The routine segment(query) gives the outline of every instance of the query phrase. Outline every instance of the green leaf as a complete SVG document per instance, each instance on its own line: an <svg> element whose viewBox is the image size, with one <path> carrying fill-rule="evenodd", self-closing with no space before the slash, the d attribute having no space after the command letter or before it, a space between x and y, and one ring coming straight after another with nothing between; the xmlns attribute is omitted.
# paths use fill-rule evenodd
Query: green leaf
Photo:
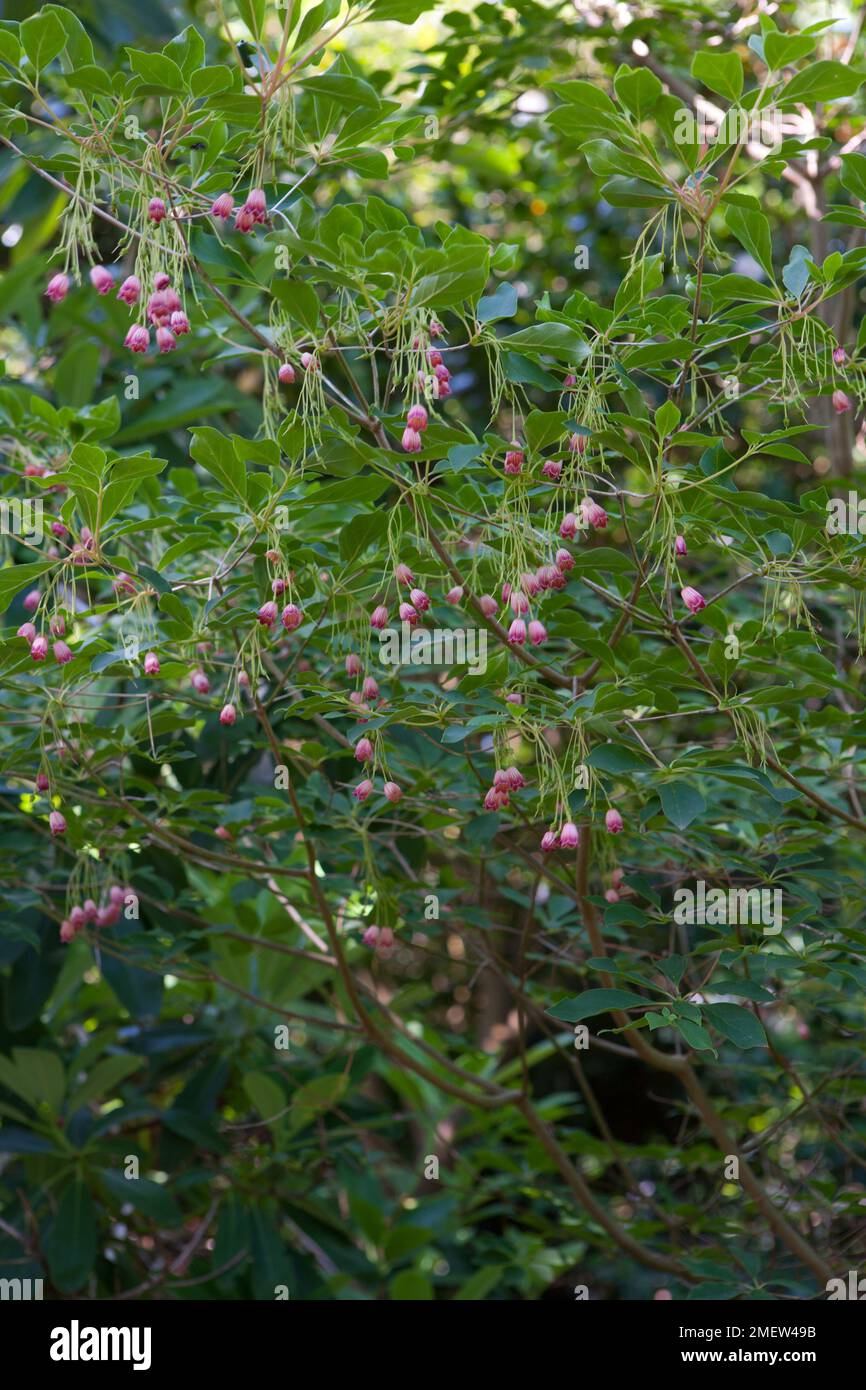
<svg viewBox="0 0 866 1390"><path fill-rule="evenodd" d="M646 1008L648 1001L642 997L624 990L613 988L600 988L589 990L575 997L562 1000L546 1011L552 1017L571 1023L577 1022L600 1013L637 1007Z"/></svg>
<svg viewBox="0 0 866 1390"><path fill-rule="evenodd" d="M477 320L481 323L487 323L506 318L512 318L517 310L518 297L516 287L504 281L491 295L482 297L479 301L476 313Z"/></svg>
<svg viewBox="0 0 866 1390"><path fill-rule="evenodd" d="M774 277L773 270L770 226L766 215L756 209L728 203L725 207L725 218L730 231L768 275L771 281Z"/></svg>
<svg viewBox="0 0 866 1390"><path fill-rule="evenodd" d="M250 1101L259 1114L264 1123L268 1123L278 1119L288 1110L288 1103L284 1092L277 1082L263 1072L248 1072L241 1079L243 1087Z"/></svg>
<svg viewBox="0 0 866 1390"><path fill-rule="evenodd" d="M142 1058L123 1054L104 1057L91 1068L86 1079L70 1096L66 1107L70 1114L97 1099L107 1095L111 1097L119 1083L139 1069L142 1064Z"/></svg>
<svg viewBox="0 0 866 1390"><path fill-rule="evenodd" d="M67 38L65 27L57 15L49 10L44 10L39 13L23 20L19 30L21 42L25 52L35 68L41 70L57 57L65 47Z"/></svg>
<svg viewBox="0 0 866 1390"><path fill-rule="evenodd" d="M224 491L242 502L246 502L247 488L247 473L242 462L238 459L230 439L210 427L205 426L192 429L191 456L220 483Z"/></svg>
<svg viewBox="0 0 866 1390"><path fill-rule="evenodd" d="M752 1012L742 1006L727 1003L703 1005L703 1013L713 1027L736 1046L742 1049L766 1046L767 1040L762 1024Z"/></svg>
<svg viewBox="0 0 866 1390"><path fill-rule="evenodd" d="M101 1181L119 1206L129 1203L158 1225L172 1227L180 1225L183 1219L182 1212L164 1184L145 1178L127 1178L121 1173L103 1170L100 1174Z"/></svg>
<svg viewBox="0 0 866 1390"><path fill-rule="evenodd" d="M578 364L589 356L589 347L578 330L562 323L552 321L537 324L501 339L502 346L512 351L524 353L554 356L566 362Z"/></svg>
<svg viewBox="0 0 866 1390"><path fill-rule="evenodd" d="M614 77L614 87L617 98L626 109L640 121L650 115L657 100L662 94L662 83L648 68L642 67L634 69L621 64Z"/></svg>
<svg viewBox="0 0 866 1390"><path fill-rule="evenodd" d="M51 561L40 561L12 566L8 566L0 571L0 613L5 609L18 592L30 586L53 565Z"/></svg>
<svg viewBox="0 0 866 1390"><path fill-rule="evenodd" d="M769 30L764 36L764 58L770 69L775 71L795 63L813 51L817 41L817 36L790 34L782 34L774 30Z"/></svg>
<svg viewBox="0 0 866 1390"><path fill-rule="evenodd" d="M142 78L147 86L177 95L182 94L186 89L186 84L181 70L172 59L162 54L155 54L127 48L131 68L134 73Z"/></svg>
<svg viewBox="0 0 866 1390"><path fill-rule="evenodd" d="M64 1192L49 1232L43 1243L43 1248L53 1283L62 1293L71 1293L83 1287L92 1270L96 1255L96 1223L93 1203L87 1186L79 1179L68 1185Z"/></svg>
<svg viewBox="0 0 866 1390"><path fill-rule="evenodd" d="M680 830L684 830L707 809L705 800L698 790L685 781L663 783L659 789L659 795L663 810L668 820Z"/></svg>
<svg viewBox="0 0 866 1390"><path fill-rule="evenodd" d="M742 62L737 54L714 51L701 51L696 54L692 62L691 69L692 75L712 91L726 98L736 104L742 94L744 78Z"/></svg>
<svg viewBox="0 0 866 1390"><path fill-rule="evenodd" d="M817 102L833 102L852 96L866 79L866 74L839 62L831 60L822 60L810 64L794 76L782 90L777 99L778 105L809 104Z"/></svg>

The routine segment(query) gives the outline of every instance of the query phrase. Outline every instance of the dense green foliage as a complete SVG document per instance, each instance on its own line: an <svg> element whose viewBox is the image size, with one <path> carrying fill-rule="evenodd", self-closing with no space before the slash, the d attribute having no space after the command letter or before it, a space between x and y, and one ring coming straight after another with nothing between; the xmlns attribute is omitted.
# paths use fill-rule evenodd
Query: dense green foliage
<svg viewBox="0 0 866 1390"><path fill-rule="evenodd" d="M813 1298L862 1260L863 1106L864 552L856 508L866 394L864 45L856 28L783 3L772 19L707 4L466 3L452 11L417 0L191 2L182 33L157 0L130 5L24 8L0 23L3 300L0 810L0 1277L43 1277L52 1296L367 1299L708 1298ZM444 645L440 660L411 654L409 636L429 631Z"/></svg>

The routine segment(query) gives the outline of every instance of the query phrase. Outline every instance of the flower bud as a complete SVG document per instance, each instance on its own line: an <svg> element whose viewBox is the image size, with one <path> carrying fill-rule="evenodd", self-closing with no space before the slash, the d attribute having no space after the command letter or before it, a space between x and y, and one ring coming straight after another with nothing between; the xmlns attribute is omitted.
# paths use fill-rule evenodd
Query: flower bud
<svg viewBox="0 0 866 1390"><path fill-rule="evenodd" d="M278 379L281 384L286 385L294 383L295 379L295 372L293 366L287 362L283 362L278 369Z"/></svg>
<svg viewBox="0 0 866 1390"><path fill-rule="evenodd" d="M156 342L159 349L160 353L165 354L177 348L177 342L175 337L170 329L161 325L156 329Z"/></svg>
<svg viewBox="0 0 866 1390"><path fill-rule="evenodd" d="M75 929L70 920L64 919L61 924L59 936L62 942L67 944L73 940L75 936Z"/></svg>
<svg viewBox="0 0 866 1390"><path fill-rule="evenodd" d="M528 635L530 640L533 645L538 646L542 645L547 641L548 633L543 623L537 620L532 620L528 625Z"/></svg>
<svg viewBox="0 0 866 1390"><path fill-rule="evenodd" d="M373 755L373 747L369 738L362 737L355 746L354 755L356 760L363 763L370 761Z"/></svg>
<svg viewBox="0 0 866 1390"><path fill-rule="evenodd" d="M18 629L16 635L25 639L28 643L32 643L36 636L36 627L30 622L24 622Z"/></svg>
<svg viewBox="0 0 866 1390"><path fill-rule="evenodd" d="M374 701L378 699L380 693L378 685L375 679L371 676L366 676L363 682L361 694L363 699L367 701Z"/></svg>
<svg viewBox="0 0 866 1390"><path fill-rule="evenodd" d="M832 355L834 364L837 366L842 366L848 361L848 355L844 347L838 345L834 350Z"/></svg>
<svg viewBox="0 0 866 1390"><path fill-rule="evenodd" d="M419 452L422 447L422 441L420 433L407 425L403 432L401 441L402 447L406 452Z"/></svg>
<svg viewBox="0 0 866 1390"><path fill-rule="evenodd" d="M195 691L200 694L208 694L210 691L210 681L206 674L201 670L196 670L191 677L191 683Z"/></svg>
<svg viewBox="0 0 866 1390"><path fill-rule="evenodd" d="M413 588L410 593L410 597L412 604L419 612L426 612L430 607L431 602L429 597L424 590L417 588Z"/></svg>
<svg viewBox="0 0 866 1390"><path fill-rule="evenodd" d="M48 650L48 641L45 636L41 635L34 638L31 644L30 651L31 658L35 661L41 661L45 660Z"/></svg>
<svg viewBox="0 0 866 1390"><path fill-rule="evenodd" d="M303 611L294 604L290 603L283 608L281 615L281 621L282 625L287 632L295 631L301 624L303 620Z"/></svg>
<svg viewBox="0 0 866 1390"><path fill-rule="evenodd" d="M411 407L408 412L406 424L408 428L418 432L423 432L428 427L428 413L424 406L417 404Z"/></svg>
<svg viewBox="0 0 866 1390"><path fill-rule="evenodd" d="M706 601L699 591L692 587L686 586L681 591L681 596L684 603L691 613L696 613L706 607Z"/></svg>
<svg viewBox="0 0 866 1390"><path fill-rule="evenodd" d="M832 394L832 404L835 411L840 414L851 410L851 400L844 391L837 389Z"/></svg>
<svg viewBox="0 0 866 1390"><path fill-rule="evenodd" d="M495 599L490 594L485 594L480 597L479 602L479 606L484 616L490 618L495 616L498 610L498 606Z"/></svg>
<svg viewBox="0 0 866 1390"><path fill-rule="evenodd" d="M68 294L70 283L68 276L62 273L52 277L49 281L45 291L45 296L55 303L61 302Z"/></svg>
<svg viewBox="0 0 866 1390"><path fill-rule="evenodd" d="M562 573L570 572L574 567L574 559L569 551L563 548L559 548L556 552L555 559L556 568Z"/></svg>
<svg viewBox="0 0 866 1390"><path fill-rule="evenodd" d="M37 775L36 780L36 786L38 791L43 793L48 791L50 787L50 782L46 773L40 771Z"/></svg>
<svg viewBox="0 0 866 1390"><path fill-rule="evenodd" d="M51 810L49 817L49 825L52 836L59 836L65 833L67 829L67 823L65 818L59 811Z"/></svg>
<svg viewBox="0 0 866 1390"><path fill-rule="evenodd" d="M149 201L148 208L148 218L158 226L167 214L167 210L165 202L160 197L154 197Z"/></svg>
<svg viewBox="0 0 866 1390"><path fill-rule="evenodd" d="M237 716L235 705L228 703L222 707L219 717L220 723L225 726L231 726L235 724Z"/></svg>
<svg viewBox="0 0 866 1390"><path fill-rule="evenodd" d="M406 563L399 562L395 568L395 577L398 583L408 587L414 584L414 574Z"/></svg>
<svg viewBox="0 0 866 1390"><path fill-rule="evenodd" d="M359 802L364 802L370 795L374 789L373 782L369 779L365 779L358 784L353 790L352 795Z"/></svg>
<svg viewBox="0 0 866 1390"><path fill-rule="evenodd" d="M384 785L384 794L386 798L390 803L395 804L399 803L403 795L402 790L397 783L388 780Z"/></svg>
<svg viewBox="0 0 866 1390"><path fill-rule="evenodd" d="M375 925L371 925L363 932L362 940L364 944L371 948L375 948L379 937L379 928Z"/></svg>
<svg viewBox="0 0 866 1390"><path fill-rule="evenodd" d="M346 674L351 677L360 675L363 670L363 666L360 657L355 653L349 653L345 659L345 664Z"/></svg>
<svg viewBox="0 0 866 1390"><path fill-rule="evenodd" d="M256 616L260 624L267 627L272 626L276 620L278 611L276 603L272 601L266 601L259 609Z"/></svg>
<svg viewBox="0 0 866 1390"><path fill-rule="evenodd" d="M579 528L578 520L574 513L568 512L564 518L560 526L559 534L564 539L573 539Z"/></svg>
<svg viewBox="0 0 866 1390"><path fill-rule="evenodd" d="M543 852L548 853L556 850L559 846L559 838L554 830L550 829L543 834L541 841L541 848Z"/></svg>
<svg viewBox="0 0 866 1390"><path fill-rule="evenodd" d="M401 622L405 622L413 626L417 624L418 615L416 610L411 603L402 602L399 606L398 613Z"/></svg>
<svg viewBox="0 0 866 1390"><path fill-rule="evenodd" d="M459 604L463 597L463 590L462 586L454 586L445 594L445 600L455 606Z"/></svg>
<svg viewBox="0 0 866 1390"><path fill-rule="evenodd" d="M58 640L54 642L52 650L54 657L58 664L65 664L72 660L73 654L68 645L62 640Z"/></svg>
<svg viewBox="0 0 866 1390"><path fill-rule="evenodd" d="M190 326L188 318L185 312L181 310L174 310L170 317L170 330L177 336L182 336L190 333Z"/></svg>
<svg viewBox="0 0 866 1390"><path fill-rule="evenodd" d="M387 608L383 605L378 605L374 610L370 619L370 627L381 630L387 626L388 620L388 613Z"/></svg>
<svg viewBox="0 0 866 1390"><path fill-rule="evenodd" d="M29 613L35 612L39 606L40 600L40 595L39 590L35 589L28 592L25 596L23 603L24 610Z"/></svg>
<svg viewBox="0 0 866 1390"><path fill-rule="evenodd" d="M686 556L688 552L685 538L681 535L677 535L675 539L675 544L674 548L676 556Z"/></svg>
<svg viewBox="0 0 866 1390"><path fill-rule="evenodd" d="M623 829L623 820L619 812L614 808L610 808L606 813L605 820L605 824L608 831L613 834L619 834Z"/></svg>

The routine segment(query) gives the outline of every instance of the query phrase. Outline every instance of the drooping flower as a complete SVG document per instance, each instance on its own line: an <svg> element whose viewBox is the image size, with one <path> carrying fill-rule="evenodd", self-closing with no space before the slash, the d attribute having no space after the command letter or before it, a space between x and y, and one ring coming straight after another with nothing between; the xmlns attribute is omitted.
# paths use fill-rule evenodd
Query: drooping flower
<svg viewBox="0 0 866 1390"><path fill-rule="evenodd" d="M851 400L844 391L837 389L832 394L832 404L835 411L840 414L851 410Z"/></svg>
<svg viewBox="0 0 866 1390"><path fill-rule="evenodd" d="M842 366L848 361L848 355L844 347L838 345L833 351L833 361L836 366Z"/></svg>
<svg viewBox="0 0 866 1390"><path fill-rule="evenodd" d="M508 632L507 639L510 644L515 645L524 646L526 639L526 624L523 619L515 618L511 623Z"/></svg>
<svg viewBox="0 0 866 1390"><path fill-rule="evenodd" d="M43 635L38 635L33 640L31 644L30 651L31 658L35 661L41 661L45 660L48 652L48 639Z"/></svg>
<svg viewBox="0 0 866 1390"><path fill-rule="evenodd" d="M258 620L261 625L268 627L272 626L276 620L278 611L276 602L271 601L265 601L258 610L256 615Z"/></svg>
<svg viewBox="0 0 866 1390"><path fill-rule="evenodd" d="M676 556L686 556L688 552L685 537L681 535L677 535L675 539L675 544L674 548Z"/></svg>
<svg viewBox="0 0 866 1390"><path fill-rule="evenodd" d="M39 606L40 600L40 594L38 589L29 590L25 596L23 603L24 610L29 613L35 612Z"/></svg>
<svg viewBox="0 0 866 1390"><path fill-rule="evenodd" d="M362 938L363 943L371 948L375 948L379 937L379 928L375 925L370 925L364 932Z"/></svg>
<svg viewBox="0 0 866 1390"><path fill-rule="evenodd" d="M360 657L355 653L349 653L345 659L345 669L348 676L353 677L361 674L363 667Z"/></svg>
<svg viewBox="0 0 866 1390"><path fill-rule="evenodd" d="M407 452L413 453L421 451L422 445L422 441L420 433L415 429L408 426L403 431L401 442L403 449Z"/></svg>
<svg viewBox="0 0 866 1390"><path fill-rule="evenodd" d="M401 562L395 566L395 577L398 583L402 584L407 587L409 587L414 584L414 575L409 566Z"/></svg>
<svg viewBox="0 0 866 1390"><path fill-rule="evenodd" d="M67 295L70 287L69 277L62 272L53 276L49 281L45 291L45 296L55 303L63 301Z"/></svg>
<svg viewBox="0 0 866 1390"><path fill-rule="evenodd" d="M363 779L353 790L352 795L357 801L362 802L368 798L374 789L374 783L369 779Z"/></svg>
<svg viewBox="0 0 866 1390"><path fill-rule="evenodd" d="M560 548L556 550L555 559L555 564L557 568L562 574L571 571L574 567L574 559L570 552L564 548Z"/></svg>
<svg viewBox="0 0 866 1390"><path fill-rule="evenodd" d="M158 675L160 670L160 663L158 658L154 652L149 652L145 654L144 663L144 673L147 675Z"/></svg>
<svg viewBox="0 0 866 1390"><path fill-rule="evenodd" d="M58 640L54 642L52 650L54 657L58 664L65 664L72 660L73 654L66 642L62 640Z"/></svg>
<svg viewBox="0 0 866 1390"><path fill-rule="evenodd" d="M362 737L356 744L354 752L355 759L360 762L369 762L373 755L373 746L370 738Z"/></svg>
<svg viewBox="0 0 866 1390"><path fill-rule="evenodd" d="M692 587L686 586L681 591L681 596L684 603L691 613L696 613L706 607L706 600L699 591Z"/></svg>
<svg viewBox="0 0 866 1390"><path fill-rule="evenodd" d="M165 354L177 348L177 341L172 331L161 324L156 331L156 342L159 349L160 353Z"/></svg>
<svg viewBox="0 0 866 1390"><path fill-rule="evenodd" d="M169 324L170 330L177 336L181 336L191 333L190 324L186 313L182 310L174 310L171 315Z"/></svg>
<svg viewBox="0 0 866 1390"><path fill-rule="evenodd" d="M604 529L607 525L607 514L603 507L587 496L580 503L581 514L585 523L596 529Z"/></svg>
<svg viewBox="0 0 866 1390"><path fill-rule="evenodd" d="M624 824L621 814L614 808L610 808L606 813L605 820L605 824L608 831L613 834L619 834L623 829Z"/></svg>
<svg viewBox="0 0 866 1390"><path fill-rule="evenodd" d="M60 931L60 939L63 943L67 944L74 939L76 933L75 929L70 920L65 919L61 922Z"/></svg>
<svg viewBox="0 0 866 1390"><path fill-rule="evenodd" d="M398 784L392 781L386 781L383 790L386 798L391 804L396 804L401 800L403 793Z"/></svg>
<svg viewBox="0 0 866 1390"><path fill-rule="evenodd" d="M225 726L231 726L235 724L237 716L237 712L235 706L230 703L226 703L222 708L219 717L220 723Z"/></svg>
<svg viewBox="0 0 866 1390"><path fill-rule="evenodd" d="M52 836L59 836L65 833L67 829L67 823L65 818L58 810L52 810L49 815L49 825Z"/></svg>
<svg viewBox="0 0 866 1390"><path fill-rule="evenodd" d="M417 588L413 588L410 592L410 598L413 605L420 612L426 612L430 607L431 602L429 597L424 590Z"/></svg>
<svg viewBox="0 0 866 1390"><path fill-rule="evenodd" d="M423 432L428 427L428 413L424 406L417 404L411 407L407 414L407 427L418 432Z"/></svg>
<svg viewBox="0 0 866 1390"><path fill-rule="evenodd" d="M576 848L579 844L579 831L575 824L567 821L561 828L559 837L562 848Z"/></svg>
<svg viewBox="0 0 866 1390"><path fill-rule="evenodd" d="M106 267L100 266L94 266L90 268L89 276L91 283L101 296L110 293L114 286L114 279L110 272Z"/></svg>
<svg viewBox="0 0 866 1390"><path fill-rule="evenodd" d="M454 586L446 593L445 597L446 601L456 606L460 603L463 597L463 590L462 586Z"/></svg>
<svg viewBox="0 0 866 1390"><path fill-rule="evenodd" d="M383 605L378 605L373 611L370 620L370 626L375 629L382 630L387 626L388 620L388 613L387 608Z"/></svg>
<svg viewBox="0 0 866 1390"><path fill-rule="evenodd" d="M560 460L545 460L542 469L542 475L554 482L559 481L562 471L562 464Z"/></svg>
<svg viewBox="0 0 866 1390"><path fill-rule="evenodd" d="M211 208L211 216L226 222L231 215L234 205L234 197L229 193L223 193L217 197Z"/></svg>
<svg viewBox="0 0 866 1390"><path fill-rule="evenodd" d="M378 684L372 676L366 676L362 684L362 698L367 701L374 701L378 699L380 693Z"/></svg>
<svg viewBox="0 0 866 1390"><path fill-rule="evenodd" d="M36 786L38 791L42 793L47 792L50 787L50 781L47 774L41 771L37 774L36 781Z"/></svg>
<svg viewBox="0 0 866 1390"><path fill-rule="evenodd" d="M278 372L278 379L281 384L285 385L294 383L295 379L295 372L291 363L285 362L280 365Z"/></svg>
<svg viewBox="0 0 866 1390"><path fill-rule="evenodd" d="M128 331L124 341L124 346L128 349L136 353L145 353L148 349L150 342L150 337L149 330L143 325L133 325Z"/></svg>
<svg viewBox="0 0 866 1390"><path fill-rule="evenodd" d="M543 852L548 853L556 850L559 846L560 841L558 836L554 830L550 829L543 834L541 841L541 848Z"/></svg>
<svg viewBox="0 0 866 1390"><path fill-rule="evenodd" d="M162 198L154 197L149 201L148 208L148 218L158 226L164 220L167 214L167 210L166 205Z"/></svg>
<svg viewBox="0 0 866 1390"><path fill-rule="evenodd" d="M509 599L509 603L515 615L519 616L527 614L529 610L529 603L525 594L521 591L517 589L513 589L510 594Z"/></svg>
<svg viewBox="0 0 866 1390"><path fill-rule="evenodd" d="M489 594L480 596L479 605L484 616L490 618L495 616L498 610L498 606L495 599Z"/></svg>
<svg viewBox="0 0 866 1390"><path fill-rule="evenodd" d="M36 636L36 627L30 622L24 622L18 629L16 635L25 639L28 643L32 643Z"/></svg>
<svg viewBox="0 0 866 1390"><path fill-rule="evenodd" d="M196 670L192 675L190 679L194 690L200 694L208 694L210 691L210 682L205 672L201 670Z"/></svg>
<svg viewBox="0 0 866 1390"><path fill-rule="evenodd" d="M578 519L574 513L568 512L564 518L560 526L559 534L564 539L573 539L578 531L579 527Z"/></svg>
<svg viewBox="0 0 866 1390"><path fill-rule="evenodd" d="M538 646L543 645L547 640L547 631L543 623L538 620L532 620L528 625L528 635L530 640L533 645Z"/></svg>
<svg viewBox="0 0 866 1390"><path fill-rule="evenodd" d="M118 290L117 299L126 303L130 306L132 306L139 302L141 294L141 284L139 278L133 275L125 278Z"/></svg>
<svg viewBox="0 0 866 1390"><path fill-rule="evenodd" d="M418 613L412 604L403 601L399 606L398 613L401 622L407 623L411 626L415 626L418 621Z"/></svg>
<svg viewBox="0 0 866 1390"><path fill-rule="evenodd" d="M570 451L582 455L585 453L587 446L587 439L585 435L575 431L569 438L568 447Z"/></svg>
<svg viewBox="0 0 866 1390"><path fill-rule="evenodd" d="M506 474L514 475L520 473L524 460L524 454L521 450L513 449L506 452L504 463L504 470Z"/></svg>

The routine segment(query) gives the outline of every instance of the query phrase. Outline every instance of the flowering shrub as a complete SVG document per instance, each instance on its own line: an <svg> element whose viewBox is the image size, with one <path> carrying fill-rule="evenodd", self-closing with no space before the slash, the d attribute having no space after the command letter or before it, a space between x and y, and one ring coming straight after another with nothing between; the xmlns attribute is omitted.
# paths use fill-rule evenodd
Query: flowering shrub
<svg viewBox="0 0 866 1390"><path fill-rule="evenodd" d="M108 49L98 29L56 4L0 28L0 137L11 187L4 301L2 650L3 1014L0 1099L5 1264L64 1293L324 1297L452 1298L740 1295L813 1298L847 1270L862 1190L863 772L860 701L864 577L853 470L866 391L859 301L866 180L857 45L831 30L693 19L671 4L660 30L595 29L580 7L477 6L415 36L426 0L270 7L239 0L159 43L150 33ZM485 148L506 111L516 113L509 149ZM852 493L854 526L827 524Z"/></svg>

